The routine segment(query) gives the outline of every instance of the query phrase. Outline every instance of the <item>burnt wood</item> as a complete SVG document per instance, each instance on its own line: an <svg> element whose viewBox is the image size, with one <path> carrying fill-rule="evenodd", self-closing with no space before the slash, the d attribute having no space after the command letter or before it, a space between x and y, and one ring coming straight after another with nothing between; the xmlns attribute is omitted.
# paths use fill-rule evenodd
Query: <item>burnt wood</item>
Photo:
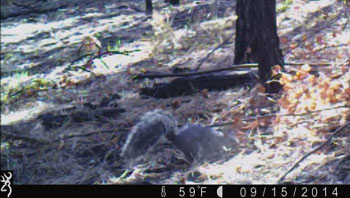
<svg viewBox="0 0 350 198"><path fill-rule="evenodd" d="M149 88L142 88L140 94L142 95L149 96L157 98L166 98L179 96L184 95L189 95L205 89L212 90L224 90L239 86L253 84L256 80L255 76L251 73L247 73L243 74L236 74L232 75L222 74L211 74L196 76L184 77L175 79L169 83L155 84L153 88L147 87Z"/></svg>

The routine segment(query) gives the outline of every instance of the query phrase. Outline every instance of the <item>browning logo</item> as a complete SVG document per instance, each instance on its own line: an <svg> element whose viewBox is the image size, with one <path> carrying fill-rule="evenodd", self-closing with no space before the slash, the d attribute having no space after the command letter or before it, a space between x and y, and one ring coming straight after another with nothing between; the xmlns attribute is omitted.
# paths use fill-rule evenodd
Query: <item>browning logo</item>
<svg viewBox="0 0 350 198"><path fill-rule="evenodd" d="M1 194L7 194L7 198L11 197L12 192L12 188L11 186L13 182L13 171L9 171L1 170L0 174L1 190L0 188Z"/></svg>

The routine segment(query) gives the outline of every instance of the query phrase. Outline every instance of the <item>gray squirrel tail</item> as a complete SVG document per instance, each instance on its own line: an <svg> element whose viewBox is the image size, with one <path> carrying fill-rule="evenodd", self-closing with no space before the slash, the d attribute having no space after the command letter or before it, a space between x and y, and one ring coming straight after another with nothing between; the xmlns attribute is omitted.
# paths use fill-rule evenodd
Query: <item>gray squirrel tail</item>
<svg viewBox="0 0 350 198"><path fill-rule="evenodd" d="M138 157L147 152L149 148L153 146L163 135L168 134L174 134L177 129L177 122L173 116L168 112L161 110L153 110L155 111L148 112L141 117L141 121L136 124L132 129L122 149L121 156L131 158L133 159Z"/></svg>

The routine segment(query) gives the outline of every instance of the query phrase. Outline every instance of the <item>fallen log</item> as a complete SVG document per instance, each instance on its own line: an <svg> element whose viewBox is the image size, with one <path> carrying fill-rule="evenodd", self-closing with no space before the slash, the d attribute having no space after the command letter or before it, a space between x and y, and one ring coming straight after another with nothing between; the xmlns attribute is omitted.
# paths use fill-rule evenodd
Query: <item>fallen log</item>
<svg viewBox="0 0 350 198"><path fill-rule="evenodd" d="M166 98L192 94L201 90L208 89L209 91L214 90L224 90L239 86L253 84L257 79L253 73L249 72L250 73L228 75L216 74L209 74L197 76L184 77L175 79L169 83L155 84L153 88L142 88L139 95L144 95L153 97L158 98Z"/></svg>

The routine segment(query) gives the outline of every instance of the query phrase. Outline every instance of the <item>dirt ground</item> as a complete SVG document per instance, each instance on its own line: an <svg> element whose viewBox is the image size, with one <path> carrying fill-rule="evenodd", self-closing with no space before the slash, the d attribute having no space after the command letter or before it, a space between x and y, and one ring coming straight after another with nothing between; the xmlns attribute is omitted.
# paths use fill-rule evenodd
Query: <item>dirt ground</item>
<svg viewBox="0 0 350 198"><path fill-rule="evenodd" d="M260 97L258 87L250 90L245 85L222 91L201 91L192 95L163 99L157 99L140 95L140 88L151 86L155 83L167 82L172 79L132 80L133 76L147 71L170 72L175 67L194 68L206 54L235 31L235 0L199 1L182 0L180 7L172 7L162 1L154 1L154 7L168 20L173 20L169 28L162 17L152 19L144 13L144 0L111 0L29 1L2 1L1 12L1 95L1 169L14 170L14 183L21 184L164 184L194 183L273 184L299 159L325 140L337 128L332 125L327 133L323 133L316 137L300 138L300 142L284 141L276 136L272 118L267 126L253 127L254 120L242 121L248 128L238 130L235 124L217 126L216 129L237 137L238 146L230 149L219 161L201 163L189 163L180 151L164 140L131 165L129 161L120 157L120 151L130 130L139 120L143 113L159 108L171 112L181 125L188 123L199 123L205 125L214 125L218 123L236 123L239 117L251 118L262 112L259 105L248 102ZM340 1L334 4L329 1L311 2L298 0L290 5L278 0L278 31L281 41L281 46L286 62L335 62L350 57L350 41L344 38L350 34L350 10ZM288 175L284 182L301 183L350 184L350 129L348 125L343 133L322 150L310 156ZM86 35L93 35L99 40L104 52L107 46L133 51L130 55L114 54L94 60L89 72L82 70L66 70L79 56L78 52ZM214 53L202 66L201 70L226 67L233 64L234 37L225 45ZM91 119L77 121L71 117L61 123L44 124L49 115L64 115L81 112L81 117L87 116ZM35 79L45 79L47 83L34 90L23 88ZM264 109L271 113L280 111L277 102L264 102ZM97 112L102 107L114 111L107 115ZM75 62L83 65L89 60L85 58ZM163 28L156 37L156 27ZM104 98L108 104L103 106Z"/></svg>

